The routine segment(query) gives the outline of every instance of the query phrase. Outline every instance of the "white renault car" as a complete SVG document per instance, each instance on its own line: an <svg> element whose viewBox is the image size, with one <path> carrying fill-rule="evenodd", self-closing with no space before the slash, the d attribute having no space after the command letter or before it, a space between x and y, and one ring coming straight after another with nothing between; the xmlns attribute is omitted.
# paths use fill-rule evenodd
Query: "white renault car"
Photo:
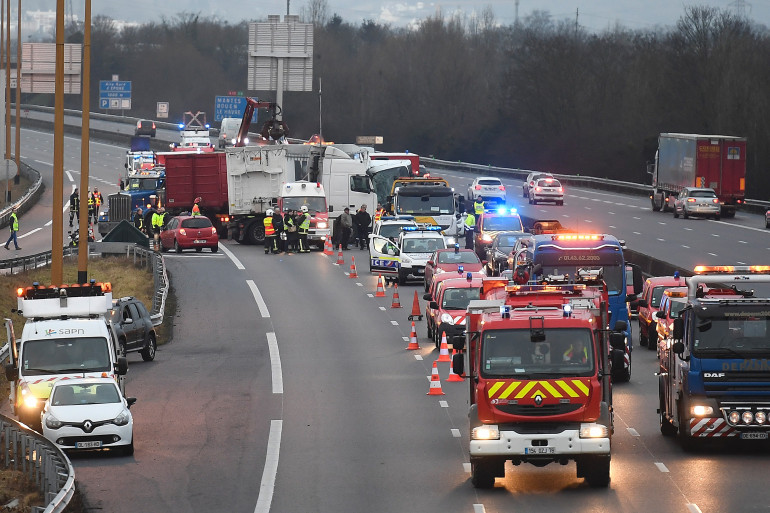
<svg viewBox="0 0 770 513"><path fill-rule="evenodd" d="M474 202L478 196L483 196L485 202L496 201L504 205L506 201L506 190L500 179L495 177L477 177L469 186L467 192L467 199Z"/></svg>
<svg viewBox="0 0 770 513"><path fill-rule="evenodd" d="M41 416L43 435L63 450L89 450L108 449L115 450L125 455L132 455L134 451L133 436L133 418L128 408L135 403L136 398L124 398L114 378L84 378L57 380L54 384Z"/></svg>
<svg viewBox="0 0 770 513"><path fill-rule="evenodd" d="M381 236L372 236L370 246L370 270L398 280L399 284L405 284L408 279L423 280L425 267L430 256L435 250L447 248L440 226L414 227L408 226L403 228L396 242Z"/></svg>

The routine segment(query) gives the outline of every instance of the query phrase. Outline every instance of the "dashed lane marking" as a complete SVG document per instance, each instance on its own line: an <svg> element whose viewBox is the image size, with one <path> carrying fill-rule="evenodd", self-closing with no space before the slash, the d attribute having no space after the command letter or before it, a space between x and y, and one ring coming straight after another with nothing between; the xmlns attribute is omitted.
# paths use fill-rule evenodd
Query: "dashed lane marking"
<svg viewBox="0 0 770 513"><path fill-rule="evenodd" d="M640 435L634 428L629 427L628 429L627 427L627 432L632 436L637 437L641 436Z"/></svg>
<svg viewBox="0 0 770 513"><path fill-rule="evenodd" d="M689 513L702 513L700 509L696 504L692 503L688 503L686 506Z"/></svg>
<svg viewBox="0 0 770 513"><path fill-rule="evenodd" d="M378 308L382 311L385 311L386 309L385 307L381 306Z"/></svg>
<svg viewBox="0 0 770 513"><path fill-rule="evenodd" d="M257 502L254 513L269 513L273 496L279 459L282 427L282 420L271 420L270 430L266 454L266 458Z"/></svg>
<svg viewBox="0 0 770 513"><path fill-rule="evenodd" d="M247 283L254 297L260 312L261 316L264 318L269 318L270 316L267 306L258 288L253 280L247 280Z"/></svg>
<svg viewBox="0 0 770 513"><path fill-rule="evenodd" d="M453 428L451 429L451 433L454 438L458 438L461 437L461 434L459 429Z"/></svg>
<svg viewBox="0 0 770 513"><path fill-rule="evenodd" d="M444 408L448 408L449 407L448 402L444 400L440 400L439 403L440 407Z"/></svg>
<svg viewBox="0 0 770 513"><path fill-rule="evenodd" d="M669 473L669 470L663 463L659 462L655 462L655 466L657 467L660 472L665 473Z"/></svg>
<svg viewBox="0 0 770 513"><path fill-rule="evenodd" d="M235 265L239 269L244 271L245 267L235 255L227 248L225 244L219 243L219 247L230 259Z"/></svg>
<svg viewBox="0 0 770 513"><path fill-rule="evenodd" d="M485 508L483 504L473 504L474 513L486 513L485 510Z"/></svg>
<svg viewBox="0 0 770 513"><path fill-rule="evenodd" d="M423 359L422 355L417 354L413 356L416 357L414 358L418 361L422 361Z"/></svg>
<svg viewBox="0 0 770 513"><path fill-rule="evenodd" d="M270 357L272 377L272 388L274 394L283 394L282 368L276 334L273 332L266 333Z"/></svg>
<svg viewBox="0 0 770 513"><path fill-rule="evenodd" d="M398 325L398 321L392 320L390 321L392 325L396 326Z"/></svg>

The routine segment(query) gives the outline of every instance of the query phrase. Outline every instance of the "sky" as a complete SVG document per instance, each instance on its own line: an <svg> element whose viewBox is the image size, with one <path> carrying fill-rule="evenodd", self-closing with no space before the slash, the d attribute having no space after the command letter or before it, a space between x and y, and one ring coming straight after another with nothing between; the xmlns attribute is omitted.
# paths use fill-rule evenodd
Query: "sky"
<svg viewBox="0 0 770 513"><path fill-rule="evenodd" d="M537 10L548 11L554 19L576 21L588 31L600 32L619 24L627 28L644 30L675 25L687 5L704 5L741 13L759 23L770 27L770 0L688 0L679 2L667 0L518 0L518 17L522 19ZM185 0L160 1L156 0L92 0L92 15L104 14L117 20L137 22L158 21L164 17L172 21L180 12L199 13L205 17L212 16L231 23L243 20L263 19L269 14L286 14L287 2L291 14L299 14L301 8L307 4L307 0ZM470 16L488 7L492 9L499 24L508 25L515 21L517 0L326 0L331 14L337 13L348 23L357 24L367 19L397 27L410 26L440 11L445 17L458 11ZM56 3L52 0L24 0L24 9L54 10ZM72 13L82 15L84 0L64 0L72 3Z"/></svg>

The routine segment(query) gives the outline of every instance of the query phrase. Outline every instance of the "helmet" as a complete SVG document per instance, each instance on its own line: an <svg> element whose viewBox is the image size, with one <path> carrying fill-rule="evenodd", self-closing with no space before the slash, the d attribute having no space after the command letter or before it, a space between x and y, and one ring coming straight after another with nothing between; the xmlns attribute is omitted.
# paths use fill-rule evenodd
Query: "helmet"
<svg viewBox="0 0 770 513"><path fill-rule="evenodd" d="M272 209L268 209L266 212L266 215L269 216L273 216L274 212Z"/></svg>
<svg viewBox="0 0 770 513"><path fill-rule="evenodd" d="M302 205L301 207L301 211L304 213L307 213L308 211L308 207L306 205Z"/></svg>
<svg viewBox="0 0 770 513"><path fill-rule="evenodd" d="M202 202L202 198L200 197L196 197L194 201L194 203L198 203Z"/></svg>

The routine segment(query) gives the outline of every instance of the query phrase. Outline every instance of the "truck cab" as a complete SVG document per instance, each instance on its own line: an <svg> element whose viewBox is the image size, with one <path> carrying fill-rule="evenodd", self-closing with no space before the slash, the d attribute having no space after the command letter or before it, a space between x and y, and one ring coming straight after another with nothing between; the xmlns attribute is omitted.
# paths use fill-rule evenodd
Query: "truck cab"
<svg viewBox="0 0 770 513"><path fill-rule="evenodd" d="M621 347L624 336L620 330L611 333L605 329L608 320L607 287L602 281L588 277L583 283L540 285L511 285L506 279L488 278L483 280L480 300L470 302L467 309L467 322L464 354L452 357L456 373L468 363L470 394L470 455L472 484L478 488L492 488L496 477L504 477L506 461L544 466L551 462L565 463L570 460L577 462L577 477L585 477L591 486L607 486L609 482L613 422L610 368L607 346Z"/></svg>
<svg viewBox="0 0 770 513"><path fill-rule="evenodd" d="M123 378L127 371L126 359L119 356L115 337L105 316L112 305L112 296L110 283L92 283L87 285L67 287L45 287L37 284L17 291L18 310L26 320L20 339L14 340L12 323L8 329L11 351L10 362L5 366L6 377L11 383L9 400L13 411L19 421L40 430L41 413L55 381L63 378L108 376L114 378L123 390Z"/></svg>

